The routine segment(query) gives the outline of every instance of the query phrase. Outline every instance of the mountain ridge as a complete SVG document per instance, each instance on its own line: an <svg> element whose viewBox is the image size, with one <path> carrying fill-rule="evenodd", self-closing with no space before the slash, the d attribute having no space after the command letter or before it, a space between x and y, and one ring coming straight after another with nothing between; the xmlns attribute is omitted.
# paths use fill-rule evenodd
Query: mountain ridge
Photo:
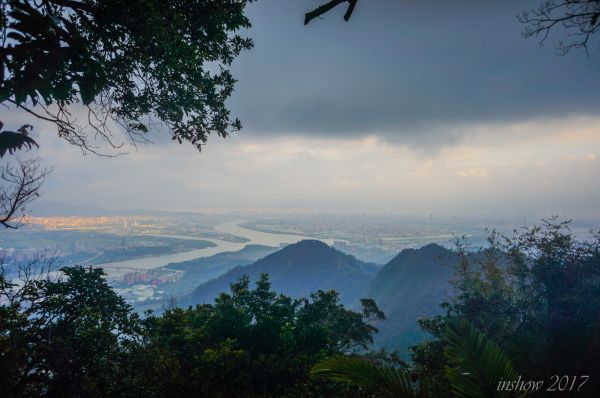
<svg viewBox="0 0 600 398"><path fill-rule="evenodd" d="M249 265L236 267L215 279L197 287L191 295L190 300L193 304L212 301L219 293L230 290L228 285L244 275L248 275L251 281L255 281L261 273L268 273L274 290L293 297L304 297L317 290L337 290L343 303L351 305L357 303L366 290L368 283L378 270L379 266L361 261L352 256L333 248L318 240L304 240L297 243L288 245L278 251L270 254Z"/></svg>

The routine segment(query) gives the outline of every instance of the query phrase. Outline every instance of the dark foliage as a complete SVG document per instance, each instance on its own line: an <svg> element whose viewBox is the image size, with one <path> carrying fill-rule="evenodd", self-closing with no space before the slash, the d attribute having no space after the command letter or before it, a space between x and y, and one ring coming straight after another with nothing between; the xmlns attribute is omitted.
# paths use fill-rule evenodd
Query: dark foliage
<svg viewBox="0 0 600 398"><path fill-rule="evenodd" d="M114 377L120 365L119 358L126 343L138 334L138 317L130 313L130 308L106 283L101 270L73 267L61 269L65 278L57 281L35 278L28 279L20 286L12 284L0 277L0 366L0 389L7 397L31 397L42 396L57 397L96 396L107 395L114 389L117 382Z"/></svg>
<svg viewBox="0 0 600 398"><path fill-rule="evenodd" d="M448 321L444 334L448 343L444 353L449 365L444 368L448 384L437 383L429 374L414 374L407 365L396 366L374 362L367 357L348 356L338 355L326 358L318 362L312 369L313 376L360 387L369 393L368 396L402 398L443 398L447 397L468 398L516 397L526 395L517 391L497 391L497 380L514 380L517 376L510 361L498 345L464 319L454 318Z"/></svg>
<svg viewBox="0 0 600 398"><path fill-rule="evenodd" d="M600 346L600 235L586 241L578 241L569 230L569 223L551 219L541 226L515 232L513 236L507 237L492 233L489 240L491 246L475 255L466 252L463 246L459 246L460 261L456 268L454 283L458 292L453 300L443 305L446 315L421 321L421 326L439 339L417 345L413 350L416 367L424 373L440 376L446 362L443 352L446 342L444 335L445 325L449 319L456 317L467 319L499 345L506 353L519 373L532 380L548 380L551 375L589 375L591 380L577 396L596 396L600 391L600 363L596 354Z"/></svg>
<svg viewBox="0 0 600 398"><path fill-rule="evenodd" d="M366 349L376 329L368 323L383 316L373 301L365 299L362 313L353 312L340 305L336 293L320 291L311 295L310 299L295 300L272 292L266 274L260 278L255 289L250 289L248 277L231 285L231 293L222 293L214 303L185 309L174 308L159 316L149 315L143 320L132 314L129 306L106 284L101 270L74 267L62 269L64 277L58 280L37 277L27 278L19 287L0 277L0 388L7 397L165 397L199 396L212 397L268 397L353 396L357 391L310 378L310 368L324 356Z"/></svg>
<svg viewBox="0 0 600 398"><path fill-rule="evenodd" d="M111 127L116 123L125 129L132 139L148 131L152 118L168 126L173 139L180 142L187 141L200 148L211 132L224 137L241 127L239 120L231 120L225 101L231 95L235 81L228 68L235 57L243 50L251 48L252 41L235 33L251 25L243 13L248 0L134 0L80 1L48 0L38 1L8 0L2 2L1 18L3 45L0 51L0 102L8 101L57 126L59 135L75 145L94 152L90 137L99 135L112 144ZM82 115L71 106L78 103L86 109Z"/></svg>
<svg viewBox="0 0 600 398"><path fill-rule="evenodd" d="M20 127L16 132L14 131L3 130L3 124L0 120L0 157L1 159L7 152L12 155L15 151L25 149L32 149L34 146L39 148L39 146L35 140L28 136L28 130L32 129L32 126L27 124Z"/></svg>

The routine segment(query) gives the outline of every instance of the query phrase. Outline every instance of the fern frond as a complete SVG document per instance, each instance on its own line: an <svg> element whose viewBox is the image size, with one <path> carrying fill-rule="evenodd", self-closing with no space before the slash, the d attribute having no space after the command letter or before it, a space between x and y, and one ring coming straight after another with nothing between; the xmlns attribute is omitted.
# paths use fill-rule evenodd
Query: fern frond
<svg viewBox="0 0 600 398"><path fill-rule="evenodd" d="M446 369L446 375L450 383L453 395L460 398L477 398L510 397L522 396L519 392L511 391L498 391L499 382L516 380L518 377L509 359L499 346L467 321L463 319L456 318L448 321L446 328L446 338L448 343L444 352L449 364Z"/></svg>
<svg viewBox="0 0 600 398"><path fill-rule="evenodd" d="M407 397L410 398L415 398L415 390L408 374L403 370L389 367L385 368L376 366L363 359L338 355L326 358L321 361L314 366L311 372L313 376L322 377L334 381L348 383L360 387L374 389L385 396L403 398Z"/></svg>

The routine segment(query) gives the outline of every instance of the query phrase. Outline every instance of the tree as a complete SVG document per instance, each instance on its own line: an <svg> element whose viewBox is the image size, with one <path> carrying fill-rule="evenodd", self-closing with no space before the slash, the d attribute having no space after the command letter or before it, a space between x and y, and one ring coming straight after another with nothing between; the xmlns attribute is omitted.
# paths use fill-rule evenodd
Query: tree
<svg viewBox="0 0 600 398"><path fill-rule="evenodd" d="M241 127L239 120L231 118L225 102L232 92L235 80L228 67L240 52L253 46L251 40L241 36L236 32L251 25L244 14L244 7L253 0L111 0L107 1L45 0L37 1L7 0L2 2L1 17L3 44L0 54L0 69L2 76L0 87L0 103L9 103L55 125L59 136L87 151L97 153L97 148L90 141L92 137L99 136L116 148L120 146L111 133L116 125L121 127L133 142L139 141L155 119L166 125L173 139L179 142L188 141L199 149L211 132L224 137Z"/></svg>
<svg viewBox="0 0 600 398"><path fill-rule="evenodd" d="M0 373L0 388L7 397L47 397L110 396L119 380L115 378L126 343L137 336L138 316L131 313L130 306L108 286L101 270L72 267L61 269L62 277L55 280L50 278L47 263L33 263L23 269L21 274L25 276L19 285L6 280L4 273L0 274Z"/></svg>
<svg viewBox="0 0 600 398"><path fill-rule="evenodd" d="M17 228L25 214L27 205L39 196L39 190L46 176L50 173L50 169L40 168L38 158L23 160L18 157L15 161L4 164L0 169L0 224L6 228ZM38 148L37 142L28 136L28 132L33 126L29 125L23 125L16 131L3 130L3 124L0 120L0 158L4 157L7 152L12 155L18 150Z"/></svg>
<svg viewBox="0 0 600 398"><path fill-rule="evenodd" d="M504 381L517 381L517 375L510 360L498 345L466 320L459 318L448 319L446 324L445 337L448 343L444 353L448 363L445 371L453 396L461 398L508 397L525 396L524 392L516 390L506 391L498 388L498 383Z"/></svg>
<svg viewBox="0 0 600 398"><path fill-rule="evenodd" d="M55 125L60 137L88 152L106 155L94 141L99 138L117 150L124 144L114 135L121 130L132 144L145 141L144 134L157 122L166 126L173 140L190 142L200 150L211 132L223 137L242 128L239 120L231 118L225 103L233 91L235 81L228 67L241 51L252 48L252 41L241 36L236 32L251 25L244 14L244 7L253 0L131 0L98 1L94 0L5 0L0 3L0 23L2 38L0 53L0 103L23 110L40 119ZM0 224L12 228L20 222L11 220L19 213L24 214L26 204L37 197L40 185L48 173L33 162L19 162L19 168L4 168L0 200ZM27 123L15 131L0 132L0 157L17 150L38 145L27 133L33 127ZM16 185L17 191L10 191L11 185Z"/></svg>
<svg viewBox="0 0 600 398"><path fill-rule="evenodd" d="M6 397L170 397L193 396L220 397L352 397L357 391L310 379L310 368L320 359L326 356L363 350L371 341L376 329L367 322L380 318L381 313L373 302L367 300L361 314L340 306L336 292L316 292L308 299L295 300L272 291L265 274L252 290L246 277L231 285L231 292L221 294L214 304L170 309L160 316L148 312L142 321L107 284L100 269L77 267L62 268L62 278L52 280L49 264L33 262L20 268L21 284L7 280L4 267L0 267L0 382L0 389Z"/></svg>
<svg viewBox="0 0 600 398"><path fill-rule="evenodd" d="M249 285L249 279L245 277L231 285L231 292L221 294L212 305L199 305L194 308L168 310L160 317L151 316L144 321L148 343L144 351L155 354L145 356L160 358L157 366L149 366L134 362L128 372L139 373L136 369L154 369L155 374L140 373L141 385L153 382L157 395L162 397L200 395L210 397L284 397L338 396L339 390L326 384L311 381L309 373L312 366L323 356L363 349L369 344L376 329L367 323L374 313L380 312L373 303L368 302L363 315L346 309L339 304L336 292L316 292L308 299L295 300L272 291L267 277L264 273L252 290Z"/></svg>
<svg viewBox="0 0 600 398"><path fill-rule="evenodd" d="M444 334L447 322L456 317L465 318L500 346L512 360L516 368L532 379L543 380L552 375L590 375L590 382L578 393L582 396L596 396L600 389L598 382L600 363L594 354L600 347L600 234L588 240L576 240L569 228L570 222L553 218L538 226L515 232L512 236L502 236L492 231L489 247L470 253L461 246L458 250L463 260L457 265L454 283L458 293L453 300L442 305L447 314L435 318L422 320L419 324L438 339L413 347L413 359L419 372L439 375L447 363L443 353L448 341Z"/></svg>
<svg viewBox="0 0 600 398"><path fill-rule="evenodd" d="M0 167L0 224L6 228L16 229L20 224L26 212L26 207L39 196L39 190L45 179L51 170L40 166L40 162L38 158L28 159L24 160L17 158L15 162L8 162Z"/></svg>

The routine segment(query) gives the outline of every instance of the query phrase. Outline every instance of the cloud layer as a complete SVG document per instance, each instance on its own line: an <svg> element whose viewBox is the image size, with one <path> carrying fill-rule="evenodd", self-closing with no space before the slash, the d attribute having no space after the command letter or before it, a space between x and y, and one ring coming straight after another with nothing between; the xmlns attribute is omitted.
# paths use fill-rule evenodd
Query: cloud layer
<svg viewBox="0 0 600 398"><path fill-rule="evenodd" d="M600 54L573 53L563 57L555 55L553 45L560 37L551 37L545 47L521 37L522 26L516 21L516 13L539 4L539 0L502 2L410 0L360 2L349 24L341 21L342 8L304 27L301 16L321 1L293 1L262 0L249 6L256 47L234 63L234 72L239 81L231 105L234 115L243 119L244 131L226 140L213 137L200 155L190 146L174 145L163 130L151 134L156 145L142 146L139 151L120 158L82 157L79 151L56 138L53 128L32 120L44 160L57 167L43 189L46 200L114 208L188 209L261 207L414 212L439 211L525 212L583 214L600 213L600 113ZM16 124L23 116L1 109L0 119Z"/></svg>
<svg viewBox="0 0 600 398"><path fill-rule="evenodd" d="M287 2L265 1L254 4L248 9L255 25L250 34L255 38L256 48L242 56L234 65L239 84L232 105L245 124L247 134L283 135L288 134L340 137L378 135L390 141L417 147L439 147L461 140L466 128L473 124L511 122L540 118L595 114L600 104L600 76L596 72L600 66L600 56L587 57L582 51L560 57L555 54L555 45L562 36L559 30L541 49L535 39L526 40L520 35L524 27L516 18L517 13L538 5L538 1L485 2L461 1L399 1L360 1L349 24L341 19L342 8L304 27L301 16L311 6L311 2Z"/></svg>

